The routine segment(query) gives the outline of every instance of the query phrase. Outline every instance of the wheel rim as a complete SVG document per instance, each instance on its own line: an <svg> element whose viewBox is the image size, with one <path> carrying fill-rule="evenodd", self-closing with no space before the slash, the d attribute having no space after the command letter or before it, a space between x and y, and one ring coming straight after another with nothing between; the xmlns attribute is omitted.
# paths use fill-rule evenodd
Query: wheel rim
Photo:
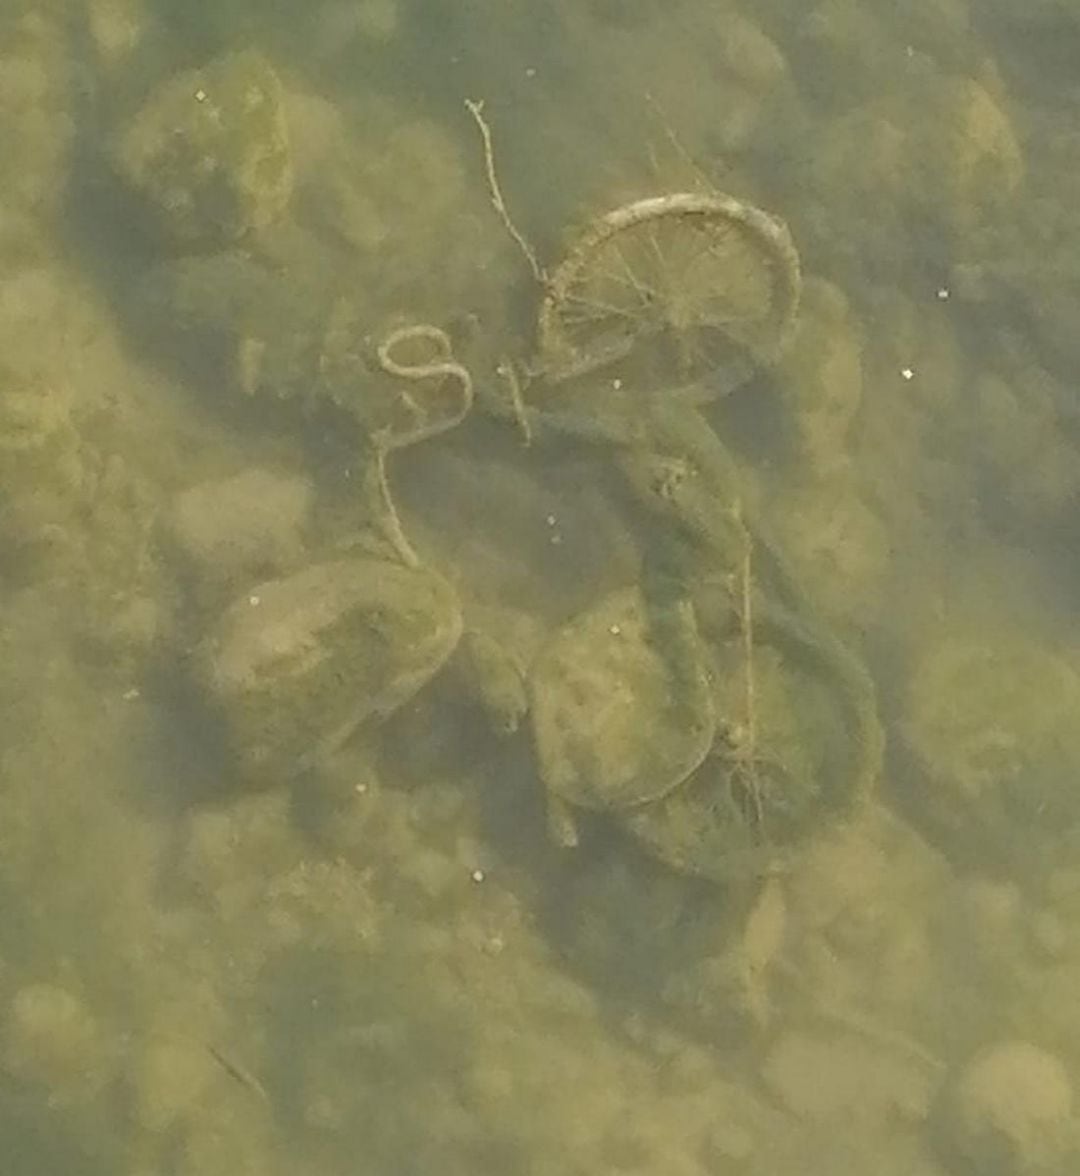
<svg viewBox="0 0 1080 1176"><path fill-rule="evenodd" d="M554 383L607 366L632 354L669 383L708 379L732 365L745 368L745 375L778 357L790 337L798 307L800 284L799 259L786 224L769 214L723 194L676 193L634 201L594 220L549 278L538 321L538 371Z"/></svg>

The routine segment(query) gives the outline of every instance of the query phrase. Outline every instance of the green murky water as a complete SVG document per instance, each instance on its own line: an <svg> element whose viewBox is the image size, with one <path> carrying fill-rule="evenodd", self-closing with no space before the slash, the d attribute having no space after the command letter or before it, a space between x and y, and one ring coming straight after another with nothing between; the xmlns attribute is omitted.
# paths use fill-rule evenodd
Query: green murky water
<svg viewBox="0 0 1080 1176"><path fill-rule="evenodd" d="M1080 487L1078 143L1080 12L1069 0L763 3L611 0L497 5L418 0L321 0L304 8L268 0L9 0L0 13L0 724L0 1130L7 1171L100 1176L836 1174L1044 1176L1075 1171L1080 1144L1071 1091L1080 1073L1080 664L1076 503Z"/></svg>

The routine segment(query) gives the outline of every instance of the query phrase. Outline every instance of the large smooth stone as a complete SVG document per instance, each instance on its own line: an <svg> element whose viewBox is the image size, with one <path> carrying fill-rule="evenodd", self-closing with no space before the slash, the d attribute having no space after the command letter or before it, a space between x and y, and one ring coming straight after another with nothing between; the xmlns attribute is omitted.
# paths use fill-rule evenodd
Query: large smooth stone
<svg viewBox="0 0 1080 1176"><path fill-rule="evenodd" d="M259 584L231 605L195 652L194 674L210 703L222 716L231 749L244 773L273 779L296 774L341 745L363 723L384 717L412 697L444 665L457 643L463 627L459 602L453 588L435 573L375 559L354 558L319 564L289 576Z"/></svg>

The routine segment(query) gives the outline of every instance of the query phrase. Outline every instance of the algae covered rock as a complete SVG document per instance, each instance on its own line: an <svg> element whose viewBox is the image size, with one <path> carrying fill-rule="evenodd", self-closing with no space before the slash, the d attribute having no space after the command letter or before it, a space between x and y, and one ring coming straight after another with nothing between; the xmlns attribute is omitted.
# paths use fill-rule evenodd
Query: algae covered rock
<svg viewBox="0 0 1080 1176"><path fill-rule="evenodd" d="M277 220L288 204L292 189L292 166L280 83L271 65L256 51L246 50L225 55L204 66L174 75L154 90L114 144L114 163L119 176L146 202L171 240L183 246L230 243Z"/></svg>
<svg viewBox="0 0 1080 1176"><path fill-rule="evenodd" d="M911 675L902 730L906 748L913 756L918 815L956 851L1001 859L1032 854L1039 858L1074 835L1080 819L1080 801L1075 784L1080 765L1080 732L1075 719L1080 710L1080 676L1066 661L1037 644L1014 637L992 641L954 636L927 653Z"/></svg>
<svg viewBox="0 0 1080 1176"><path fill-rule="evenodd" d="M576 839L566 804L594 810L615 810L658 798L679 785L705 758L713 739L715 720L706 664L691 606L685 601L651 602L642 590L633 588L616 592L565 625L536 660L530 678L533 730L542 778L549 795L554 831L560 840L571 845Z"/></svg>
<svg viewBox="0 0 1080 1176"><path fill-rule="evenodd" d="M108 1077L108 1052L101 1028L91 1012L79 998L64 987L48 983L34 983L22 987L14 996L3 1027L2 1067L5 1072L22 1082L41 1087L51 1103L60 1105L89 1098L98 1092Z"/></svg>
<svg viewBox="0 0 1080 1176"><path fill-rule="evenodd" d="M227 741L244 773L265 779L293 775L341 745L363 721L386 715L414 695L442 666L457 644L463 623L455 591L435 573L379 560L356 558L317 564L291 576L257 585L233 604L195 652L194 673L207 698L223 719Z"/></svg>
<svg viewBox="0 0 1080 1176"><path fill-rule="evenodd" d="M135 287L135 312L168 351L197 377L215 389L312 403L326 392L326 367L345 371L344 379L356 381L357 367L345 367L350 348L355 350L362 332L355 328L346 346L346 355L327 356L328 337L335 325L331 276L320 266L324 257L299 236L292 236L278 248L257 252L235 249L168 260L150 267Z"/></svg>
<svg viewBox="0 0 1080 1176"><path fill-rule="evenodd" d="M920 158L928 190L944 201L946 219L957 229L963 231L976 226L988 215L1008 210L1024 176L1024 160L1016 131L1000 97L974 78L954 77L946 80L941 86L933 118L928 124L932 129Z"/></svg>
<svg viewBox="0 0 1080 1176"><path fill-rule="evenodd" d="M825 124L805 157L806 181L829 212L820 226L850 263L859 268L909 264L913 227L927 224L964 247L977 241L985 229L1016 217L1017 198L1027 170L1019 138L1000 87L993 77L942 74L925 61L915 60L907 87L892 92L875 90L861 106L840 111Z"/></svg>
<svg viewBox="0 0 1080 1176"><path fill-rule="evenodd" d="M842 471L825 479L809 478L779 485L770 503L769 517L784 552L797 573L799 585L831 616L839 621L865 624L868 619L880 617L888 607L888 577L892 555L892 539L885 521L867 504L856 482Z"/></svg>
<svg viewBox="0 0 1080 1176"><path fill-rule="evenodd" d="M458 701L470 706L487 724L496 736L510 736L525 725L529 710L528 672L544 639L544 626L536 614L512 607L483 605L470 601L462 637L449 668L452 689Z"/></svg>
<svg viewBox="0 0 1080 1176"><path fill-rule="evenodd" d="M1049 1176L1074 1169L1078 1156L1080 1138L1073 1112L1073 1089L1067 1070L1059 1059L1027 1041L1004 1041L985 1048L949 1078L938 1102L935 1115L937 1142L952 1171L962 1176Z"/></svg>
<svg viewBox="0 0 1080 1176"><path fill-rule="evenodd" d="M5 4L0 12L0 151L4 160L3 214L27 212L35 218L52 214L63 215L79 118L80 89L69 59L70 43L66 13L52 7L17 2Z"/></svg>
<svg viewBox="0 0 1080 1176"><path fill-rule="evenodd" d="M848 434L863 397L862 342L843 293L830 283L816 280L805 282L800 318L791 346L779 362L780 386L789 428L799 453L816 470L831 468L844 456Z"/></svg>
<svg viewBox="0 0 1080 1176"><path fill-rule="evenodd" d="M211 1053L200 1040L178 1037L154 1037L143 1043L131 1065L131 1098L135 1120L141 1129L151 1134L162 1134L184 1124L184 1120L198 1113L200 1103L221 1073Z"/></svg>
<svg viewBox="0 0 1080 1176"><path fill-rule="evenodd" d="M185 568L200 587L237 584L272 575L296 565L302 550L304 532L312 511L313 487L304 477L252 466L226 478L198 483L179 494L166 514L165 533Z"/></svg>
<svg viewBox="0 0 1080 1176"><path fill-rule="evenodd" d="M525 673L521 661L514 652L491 634L480 629L468 628L464 631L455 660L456 677L461 694L480 709L496 733L510 734L517 731L529 707Z"/></svg>
<svg viewBox="0 0 1080 1176"><path fill-rule="evenodd" d="M69 399L62 387L39 377L24 375L0 365L0 474L4 487L4 499L0 509L0 535L19 561L32 560L70 542L69 527L84 487L86 471L80 443L71 418Z"/></svg>

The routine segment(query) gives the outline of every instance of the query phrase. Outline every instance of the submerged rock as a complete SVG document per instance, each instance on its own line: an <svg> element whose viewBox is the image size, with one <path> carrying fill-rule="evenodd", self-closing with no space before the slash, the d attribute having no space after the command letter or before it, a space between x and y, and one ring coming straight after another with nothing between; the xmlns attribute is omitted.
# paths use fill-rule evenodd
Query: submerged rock
<svg viewBox="0 0 1080 1176"><path fill-rule="evenodd" d="M379 560L356 558L318 564L291 576L259 584L233 603L195 653L194 676L223 720L228 744L243 772L261 779L289 777L339 747L363 721L385 716L413 696L445 663L459 640L462 624L459 602L451 586L434 573Z"/></svg>
<svg viewBox="0 0 1080 1176"><path fill-rule="evenodd" d="M136 195L143 198L170 239L182 245L226 244L273 223L285 209L292 194L292 167L280 83L270 64L256 51L246 50L224 56L202 67L177 73L156 88L115 142L113 153L115 169Z"/></svg>
<svg viewBox="0 0 1080 1176"><path fill-rule="evenodd" d="M618 809L656 799L681 783L704 759L712 743L716 720L691 605L681 600L656 607L636 588L613 594L591 610L569 622L538 657L530 681L533 729L542 778L548 791L556 837L569 845L576 840L565 804L596 810Z"/></svg>
<svg viewBox="0 0 1080 1176"><path fill-rule="evenodd" d="M953 1172L980 1176L1047 1176L1075 1169L1078 1138L1073 1111L1073 1090L1066 1069L1058 1058L1025 1041L1000 1042L979 1052L947 1082L936 1109L935 1122L939 1145Z"/></svg>
<svg viewBox="0 0 1080 1176"><path fill-rule="evenodd" d="M1080 764L1080 735L1074 719L1080 704L1080 676L1069 662L1034 643L1015 636L989 641L957 635L936 644L917 665L909 683L902 731L906 748L914 762L913 783L918 814L955 854L1007 862L1026 854L1046 865L1059 853L1068 854L1080 817L1074 781Z"/></svg>
<svg viewBox="0 0 1080 1176"><path fill-rule="evenodd" d="M201 585L229 584L277 573L296 562L303 548L303 532L312 508L313 490L309 480L252 466L228 478L199 483L182 492L174 502L164 523L168 538L186 566Z"/></svg>

